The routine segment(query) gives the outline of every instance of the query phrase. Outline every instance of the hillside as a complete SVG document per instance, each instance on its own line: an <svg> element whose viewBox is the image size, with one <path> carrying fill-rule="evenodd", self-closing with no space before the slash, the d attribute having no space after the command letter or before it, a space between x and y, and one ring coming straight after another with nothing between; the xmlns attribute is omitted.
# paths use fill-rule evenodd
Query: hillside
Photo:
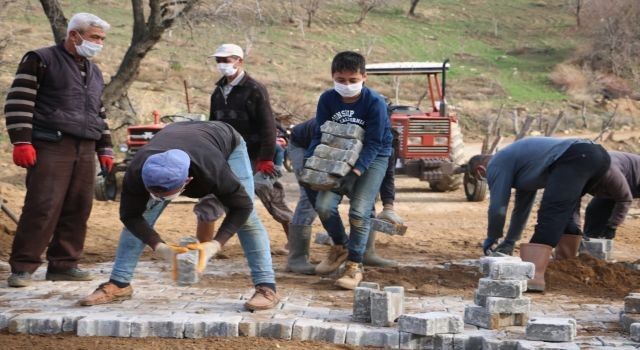
<svg viewBox="0 0 640 350"><path fill-rule="evenodd" d="M503 103L508 108L525 108L536 112L543 106L551 116L569 97L550 83L549 76L555 65L570 57L580 39L574 32L574 18L566 1L423 0L418 5L416 17L407 18L408 0L388 0L389 5L370 13L362 25L353 24L359 11L351 1L324 0L310 27L302 27L297 20L306 18L302 9L294 5L293 24L287 20L285 1L268 0L254 1L244 0L226 1L232 5L219 7L224 1L204 0L190 15L171 30L145 59L137 81L129 94L139 116L148 122L152 110L157 109L166 114L186 110L183 81L188 83L192 111L207 114L211 88L218 77L214 62L208 57L221 42L235 42L247 48L246 68L251 74L268 86L275 112L288 123L304 119L313 115L317 98L321 91L331 86L329 67L332 56L339 50L357 50L366 54L369 62L400 61L440 61L448 57L452 62L448 98L462 117L463 127L478 132ZM0 103L2 103L20 57L27 50L50 44L52 39L48 22L37 0L8 2L0 19L3 47L0 51ZM132 18L129 1L123 0L62 1L67 17L78 11L94 12L113 24L106 47L97 60L107 78L115 72L130 39ZM414 105L424 90L425 82L417 78L404 78L400 81L399 102ZM392 99L395 95L392 80L373 76L367 83Z"/></svg>

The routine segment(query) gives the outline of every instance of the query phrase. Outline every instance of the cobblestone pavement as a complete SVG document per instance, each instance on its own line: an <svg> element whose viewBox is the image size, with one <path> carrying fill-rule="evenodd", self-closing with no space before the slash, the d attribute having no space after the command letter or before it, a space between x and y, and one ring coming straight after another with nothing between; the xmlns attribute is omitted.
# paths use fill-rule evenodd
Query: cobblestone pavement
<svg viewBox="0 0 640 350"><path fill-rule="evenodd" d="M111 269L111 263L99 264L88 267L96 278L91 282L49 282L44 280L44 268L40 268L33 276L35 282L32 286L20 289L8 288L6 282L8 272L0 272L0 328L16 333L44 333L75 332L78 336L157 337L194 338L216 336L255 336L303 340L326 341L332 343L397 348L458 349L453 342L443 346L443 336L420 337L398 331L398 327L375 327L351 321L353 293L296 288L281 289L282 302L278 309L251 313L243 310L243 303L253 294L253 289L243 285L233 289L226 287L183 287L172 284L162 262L139 262L134 283L133 299L114 304L85 307L77 306L77 301L92 292L98 284L107 280ZM524 338L524 327L509 327L496 331L484 330L466 324L462 334L476 340L478 349L531 349L535 348L564 349L580 348L585 349L634 349L640 347L621 332L619 314L623 307L623 300L601 304L595 303L575 304L568 296L548 295L544 298L535 298L529 316L572 317L577 321L578 335L574 343L543 343L516 341ZM457 296L424 297L406 296L405 301L405 313L414 313L442 311L462 316L465 306L474 302ZM227 262L210 264L205 274L214 277L222 277L234 274L247 275L245 264ZM6 263L0 262L5 265L0 271L7 271Z"/></svg>

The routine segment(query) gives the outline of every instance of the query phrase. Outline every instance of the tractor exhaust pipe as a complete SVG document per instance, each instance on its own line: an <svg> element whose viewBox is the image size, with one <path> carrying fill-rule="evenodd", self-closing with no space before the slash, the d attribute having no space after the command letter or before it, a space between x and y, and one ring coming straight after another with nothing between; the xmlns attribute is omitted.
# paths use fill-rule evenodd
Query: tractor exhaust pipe
<svg viewBox="0 0 640 350"><path fill-rule="evenodd" d="M439 113L441 117L446 117L447 113L445 93L446 85L446 67L449 61L449 58L446 58L443 63L442 68L442 94L439 106Z"/></svg>

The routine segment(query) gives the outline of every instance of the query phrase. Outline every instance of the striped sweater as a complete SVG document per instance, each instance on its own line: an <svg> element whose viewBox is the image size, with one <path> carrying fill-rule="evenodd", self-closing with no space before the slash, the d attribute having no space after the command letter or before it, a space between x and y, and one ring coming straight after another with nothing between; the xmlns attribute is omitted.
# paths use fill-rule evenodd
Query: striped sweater
<svg viewBox="0 0 640 350"><path fill-rule="evenodd" d="M6 119L6 126L12 144L31 143L31 139L33 124L33 117L37 95L37 91L39 86L38 81L43 73L44 66L36 54L30 53L25 56L19 65L13 82L9 90L4 107L4 111ZM108 126L102 133L101 139L96 142L96 152L100 155L113 155L112 142L110 133ZM82 60L78 65L84 77L86 68ZM105 107L101 106L100 113L100 118L106 119Z"/></svg>

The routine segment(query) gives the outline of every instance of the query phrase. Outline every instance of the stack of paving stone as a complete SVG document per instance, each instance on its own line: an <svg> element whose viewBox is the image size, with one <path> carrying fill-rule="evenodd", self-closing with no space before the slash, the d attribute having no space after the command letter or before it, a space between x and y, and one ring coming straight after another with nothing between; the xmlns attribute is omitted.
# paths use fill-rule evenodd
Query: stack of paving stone
<svg viewBox="0 0 640 350"><path fill-rule="evenodd" d="M624 310L620 314L620 322L622 327L625 332L630 333L632 338L640 339L640 293L632 293L624 298Z"/></svg>
<svg viewBox="0 0 640 350"><path fill-rule="evenodd" d="M609 239L603 239L589 238L589 240L583 240L580 247L580 253L589 255L599 259L607 261L612 260L613 246L613 240Z"/></svg>
<svg viewBox="0 0 640 350"><path fill-rule="evenodd" d="M363 146L362 140L364 139L364 129L357 125L353 124L341 124L331 121L327 121L321 127L322 136L321 139L321 144L317 146L312 157L308 158L300 177L300 181L315 190L332 190L337 186L337 182L339 178L349 173L358 158Z"/></svg>
<svg viewBox="0 0 640 350"><path fill-rule="evenodd" d="M444 312L428 312L424 313L401 315L398 321L401 343L406 348L444 350L455 349L482 349L482 338L476 339L462 333L464 329L464 325L463 321L459 316Z"/></svg>
<svg viewBox="0 0 640 350"><path fill-rule="evenodd" d="M378 283L365 282L361 282L354 292L353 313L353 320L357 322L370 323L375 326L384 327L389 327L393 325L398 317L404 313L404 288L400 286L394 286L386 287L381 291Z"/></svg>
<svg viewBox="0 0 640 350"><path fill-rule="evenodd" d="M474 296L474 305L465 306L464 317L465 323L488 329L496 329L511 326L524 326L528 319L528 314L530 310L531 300L522 296L526 290L527 280L533 278L535 270L535 265L529 262L523 262L519 257L482 257L480 261L480 268L484 277L479 280L479 285Z"/></svg>

